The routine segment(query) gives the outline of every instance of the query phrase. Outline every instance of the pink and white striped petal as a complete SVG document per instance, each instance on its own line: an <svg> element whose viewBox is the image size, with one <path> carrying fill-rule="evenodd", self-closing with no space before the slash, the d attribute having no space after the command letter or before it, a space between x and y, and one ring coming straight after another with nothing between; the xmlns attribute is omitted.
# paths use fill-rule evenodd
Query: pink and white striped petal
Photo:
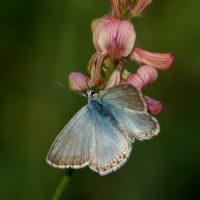
<svg viewBox="0 0 200 200"><path fill-rule="evenodd" d="M91 85L95 85L99 83L98 82L102 79L101 73L101 69L102 65L104 59L106 58L107 54L103 52L96 52L91 58L89 64L88 70L91 75Z"/></svg>
<svg viewBox="0 0 200 200"><path fill-rule="evenodd" d="M99 37L99 33L100 33L102 29L105 24L111 21L117 20L113 15L107 14L105 15L101 18L96 19L92 21L91 26L91 28L93 36L93 41L96 51L101 51L100 46L99 48L98 41L97 43Z"/></svg>
<svg viewBox="0 0 200 200"><path fill-rule="evenodd" d="M110 19L106 18L98 19L92 23L93 40L96 50L99 51L107 53L114 60L118 60L121 58L129 56L133 50L134 44L135 44L136 34L133 25L129 21L125 20L121 20L113 18Z"/></svg>
<svg viewBox="0 0 200 200"><path fill-rule="evenodd" d="M171 66L174 60L174 57L172 53L153 53L139 48L135 48L131 56L131 58L136 60L137 61L141 63L146 64L159 69L162 70L168 70Z"/></svg>
<svg viewBox="0 0 200 200"><path fill-rule="evenodd" d="M88 85L87 80L88 82L88 77L83 74L84 73L76 72L71 72L69 75L68 80L69 88L74 91L80 91L88 89Z"/></svg>
<svg viewBox="0 0 200 200"><path fill-rule="evenodd" d="M120 84L121 76L120 72L118 70L114 70L114 71L110 77L106 85L105 89L107 89L115 86Z"/></svg>
<svg viewBox="0 0 200 200"><path fill-rule="evenodd" d="M137 88L141 89L143 88L157 79L158 75L158 74L157 70L153 67L147 65L143 65L145 66L140 67L135 74L134 74L129 77L127 82L132 85L136 87Z"/></svg>
<svg viewBox="0 0 200 200"><path fill-rule="evenodd" d="M163 105L158 101L154 99L147 96L144 97L146 103L148 107L148 109L150 113L155 115L159 114L162 110L163 109Z"/></svg>
<svg viewBox="0 0 200 200"><path fill-rule="evenodd" d="M124 10L126 10L124 11L128 10L131 3L131 1L129 0L111 0L112 9L113 9L114 16L120 18L122 17L124 13L123 14Z"/></svg>
<svg viewBox="0 0 200 200"><path fill-rule="evenodd" d="M122 9L121 0L111 0L112 8L115 16L119 18L120 18L122 13Z"/></svg>
<svg viewBox="0 0 200 200"><path fill-rule="evenodd" d="M91 23L91 28L93 36L93 41L95 48L97 52L100 52L101 50L97 41L98 41L100 31L101 31L105 23L109 21L110 20L103 18L99 18L101 19L97 19L93 20L92 25Z"/></svg>
<svg viewBox="0 0 200 200"><path fill-rule="evenodd" d="M139 16L152 2L152 0L137 0L137 1L136 3L130 11L131 16L134 17Z"/></svg>

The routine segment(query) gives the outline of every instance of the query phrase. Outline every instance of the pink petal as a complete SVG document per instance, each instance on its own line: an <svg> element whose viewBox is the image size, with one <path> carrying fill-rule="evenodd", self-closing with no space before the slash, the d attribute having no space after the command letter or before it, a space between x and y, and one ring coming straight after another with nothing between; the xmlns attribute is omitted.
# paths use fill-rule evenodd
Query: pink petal
<svg viewBox="0 0 200 200"><path fill-rule="evenodd" d="M105 14L102 18L107 20L111 20L118 19L116 17L110 14Z"/></svg>
<svg viewBox="0 0 200 200"><path fill-rule="evenodd" d="M113 19L115 20L111 20L103 25L99 31L98 34L98 38L96 38L96 45L103 52L105 52L109 54L114 60L118 60L121 58L126 57L132 52L135 42L136 36L133 25L129 21L123 20L119 20Z"/></svg>
<svg viewBox="0 0 200 200"><path fill-rule="evenodd" d="M155 114L155 115L160 113L162 111L163 107L163 105L158 101L154 99L147 96L143 97L145 98L145 101L148 107L148 109L151 114Z"/></svg>
<svg viewBox="0 0 200 200"><path fill-rule="evenodd" d="M107 89L115 86L120 84L121 75L119 71L118 70L114 70L114 71L110 77L106 85L105 89Z"/></svg>
<svg viewBox="0 0 200 200"><path fill-rule="evenodd" d="M91 58L89 63L89 67L88 69L91 75L91 85L95 85L99 83L98 82L102 79L101 72L102 63L105 58L107 55L106 53L102 52L96 52Z"/></svg>
<svg viewBox="0 0 200 200"><path fill-rule="evenodd" d="M88 82L87 84L88 77L83 74L79 72L71 72L69 75L68 80L69 88L72 90L78 91L85 90L88 88Z"/></svg>
<svg viewBox="0 0 200 200"><path fill-rule="evenodd" d="M111 0L112 7L114 14L114 16L119 18L123 17L124 11L127 11L128 10L131 3L130 0Z"/></svg>
<svg viewBox="0 0 200 200"><path fill-rule="evenodd" d="M111 0L111 2L113 10L115 16L120 18L121 17L122 9L121 1L119 0Z"/></svg>
<svg viewBox="0 0 200 200"><path fill-rule="evenodd" d="M100 47L99 46L98 41L99 35L104 25L111 21L117 20L116 19L113 15L107 14L105 15L101 18L93 20L91 26L91 28L93 36L93 41L96 51L101 51Z"/></svg>
<svg viewBox="0 0 200 200"><path fill-rule="evenodd" d="M131 0L121 0L123 8L129 8L127 7L131 4Z"/></svg>
<svg viewBox="0 0 200 200"><path fill-rule="evenodd" d="M158 73L156 69L150 66L146 65L145 65L141 67L136 71L138 72L134 74L129 77L127 82L132 85L136 87L137 88L141 89L143 88L157 79L158 75Z"/></svg>
<svg viewBox="0 0 200 200"><path fill-rule="evenodd" d="M132 17L139 16L152 2L152 0L137 0L136 4L134 6L130 11Z"/></svg>
<svg viewBox="0 0 200 200"><path fill-rule="evenodd" d="M148 51L143 50L138 48L135 48L133 52L131 57L137 61L141 63L143 63L152 66L161 70L168 70L171 66L174 60L174 57L172 53L152 53Z"/></svg>
<svg viewBox="0 0 200 200"><path fill-rule="evenodd" d="M102 28L107 21L107 19L101 18L99 19L93 20L92 24L91 25L92 32L93 36L93 41L96 51L101 51L101 50L97 41L98 41L99 34L102 29Z"/></svg>
<svg viewBox="0 0 200 200"><path fill-rule="evenodd" d="M143 88L144 84L144 83L140 76L136 73L132 75L128 78L127 84L128 83L139 89Z"/></svg>

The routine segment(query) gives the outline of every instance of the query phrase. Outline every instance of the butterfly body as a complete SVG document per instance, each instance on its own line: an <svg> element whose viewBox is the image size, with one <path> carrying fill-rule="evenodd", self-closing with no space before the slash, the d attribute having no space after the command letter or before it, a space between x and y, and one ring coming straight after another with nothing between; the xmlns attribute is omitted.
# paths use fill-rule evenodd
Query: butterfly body
<svg viewBox="0 0 200 200"><path fill-rule="evenodd" d="M158 134L159 130L159 125L156 119L152 117L148 114L146 105L143 99L141 92L129 85L122 85L110 89L104 90L97 94L93 94L90 92L88 96L88 104L81 109L72 119L61 132L53 144L47 157L47 162L53 166L59 168L81 168L87 166L101 175L105 175L121 167L126 161L130 154L132 148L132 144L135 139L142 140L150 139L153 136Z"/></svg>
<svg viewBox="0 0 200 200"><path fill-rule="evenodd" d="M107 104L103 101L97 96L97 97L94 98L96 99L90 99L88 103L88 110L91 114L91 118L92 116L93 120L95 120L97 115L101 118L104 118L104 120L106 123L110 123L114 126L118 126L118 122L117 121L110 110L111 110L111 106L110 108L109 105L105 105Z"/></svg>

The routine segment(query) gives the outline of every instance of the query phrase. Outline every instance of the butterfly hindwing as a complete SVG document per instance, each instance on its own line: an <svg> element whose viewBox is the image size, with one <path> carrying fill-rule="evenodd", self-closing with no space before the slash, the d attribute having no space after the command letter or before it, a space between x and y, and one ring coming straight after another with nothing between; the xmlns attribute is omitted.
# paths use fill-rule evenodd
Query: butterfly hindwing
<svg viewBox="0 0 200 200"><path fill-rule="evenodd" d="M159 130L159 125L156 119L151 116L147 113L139 113L132 111L116 107L113 107L113 108L110 106L111 111L123 129L124 130L123 132L127 137L127 138L132 140L134 138L140 140L145 140L149 139L154 136L158 134L160 129Z"/></svg>
<svg viewBox="0 0 200 200"><path fill-rule="evenodd" d="M131 151L131 143L126 138L123 133L123 131L116 120L112 114L102 101L95 100L90 102L89 103L89 111L91 108L91 113L94 124L94 137L92 145L90 162L89 167L93 170L97 172L102 175L105 175L117 169L123 165L127 159Z"/></svg>

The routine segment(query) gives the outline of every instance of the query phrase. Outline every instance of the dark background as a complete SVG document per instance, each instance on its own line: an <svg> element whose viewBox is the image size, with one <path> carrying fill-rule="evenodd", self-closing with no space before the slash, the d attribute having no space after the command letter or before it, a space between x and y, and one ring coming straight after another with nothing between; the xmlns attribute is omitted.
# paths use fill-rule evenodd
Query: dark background
<svg viewBox="0 0 200 200"><path fill-rule="evenodd" d="M24 200L45 200L50 198L65 171L52 168L46 164L45 157L53 140L71 117L86 103L85 99L71 92L67 85L67 77L70 71L80 71L84 72L90 57L94 52L90 27L91 20L101 16L110 10L108 0L60 0L56 1L46 0L0 0L0 112L0 199L5 200L15 199ZM159 79L145 90L146 94L160 100L166 107L158 117L161 125L161 134L148 142L136 142L133 147L133 151L127 163L120 170L105 177L102 177L86 168L75 172L67 189L62 199L108 200L112 199L121 200L161 200L175 199L179 200L198 199L200 162L199 158L200 152L200 133L199 129L200 119L199 109L200 97L200 4L200 0L155 0L142 17L134 21L137 34L136 46L147 50L160 52L171 51L175 54L175 62L171 70L160 73ZM59 87L54 81L60 81L66 88Z"/></svg>

